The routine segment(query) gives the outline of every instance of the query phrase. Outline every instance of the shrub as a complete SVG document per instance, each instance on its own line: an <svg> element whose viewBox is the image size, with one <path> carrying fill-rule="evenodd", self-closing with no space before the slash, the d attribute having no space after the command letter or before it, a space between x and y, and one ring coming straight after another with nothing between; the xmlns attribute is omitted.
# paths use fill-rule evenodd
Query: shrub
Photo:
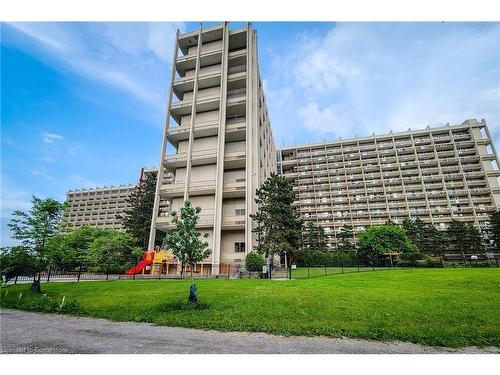
<svg viewBox="0 0 500 375"><path fill-rule="evenodd" d="M245 261L245 266L248 271L253 272L258 272L262 271L264 264L265 266L265 261L263 257L255 251L252 251L247 254Z"/></svg>

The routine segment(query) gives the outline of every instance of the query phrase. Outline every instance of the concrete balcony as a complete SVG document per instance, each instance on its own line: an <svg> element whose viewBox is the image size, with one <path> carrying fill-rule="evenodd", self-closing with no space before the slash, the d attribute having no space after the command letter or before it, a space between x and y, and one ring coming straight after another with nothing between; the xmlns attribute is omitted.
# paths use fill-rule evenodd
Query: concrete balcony
<svg viewBox="0 0 500 375"><path fill-rule="evenodd" d="M224 183L223 188L224 198L243 197L245 196L246 188L246 181L243 177L243 179L239 179L235 182L228 183Z"/></svg>
<svg viewBox="0 0 500 375"><path fill-rule="evenodd" d="M214 218L213 209L202 209L199 215L199 217L196 228L208 228L213 227L214 223ZM165 230L171 230L176 228L175 224L173 223L172 218L169 214L165 212L160 214L156 220L157 228Z"/></svg>
<svg viewBox="0 0 500 375"><path fill-rule="evenodd" d="M206 149L208 150L192 151L191 162L193 166L197 165L212 164L216 163L217 157L217 149ZM186 152L168 155L166 155L164 162L164 167L172 169L183 167L187 165L188 156Z"/></svg>
<svg viewBox="0 0 500 375"><path fill-rule="evenodd" d="M224 159L224 168L227 169L244 168L246 165L246 154L245 150L240 150L242 151L237 151L226 153L225 152Z"/></svg>
<svg viewBox="0 0 500 375"><path fill-rule="evenodd" d="M246 102L246 88L242 88L238 89L230 90L227 93L227 105L234 104L241 102Z"/></svg>
<svg viewBox="0 0 500 375"><path fill-rule="evenodd" d="M226 119L226 141L229 142L241 141L246 140L246 116L233 116L233 117Z"/></svg>
<svg viewBox="0 0 500 375"><path fill-rule="evenodd" d="M215 180L207 180L205 181L192 181L189 185L189 194L190 196L215 194ZM181 181L166 185L162 185L160 188L160 194L166 198L173 197L180 197L184 196L185 182Z"/></svg>
<svg viewBox="0 0 500 375"><path fill-rule="evenodd" d="M191 114L192 104L192 99L186 99L178 101L172 102L170 109L170 113L173 118L179 123L182 116ZM219 108L220 100L220 94L213 94L215 95L210 95L198 97L196 103L196 108L197 112L201 112L215 110Z"/></svg>
<svg viewBox="0 0 500 375"><path fill-rule="evenodd" d="M221 62L222 58L222 48L215 48L212 50L207 50L200 53L200 66L202 67L216 64ZM177 71L180 75L184 76L187 70L191 70L196 68L196 53L192 53L190 54L177 57L176 66Z"/></svg>
<svg viewBox="0 0 500 375"><path fill-rule="evenodd" d="M221 74L220 70L218 71L213 71L201 72L198 77L198 90L202 89L216 86L220 86L221 80ZM180 77L174 80L172 88L173 88L174 94L178 97L182 97L184 93L193 91L194 89L195 77L193 75L185 77Z"/></svg>
<svg viewBox="0 0 500 375"><path fill-rule="evenodd" d="M219 124L218 120L210 120L212 121L196 122L194 125L194 137L198 138L217 135L218 133ZM179 141L189 139L190 125L184 126L173 127L169 128L167 132L167 137L170 142L176 147L177 147Z"/></svg>
<svg viewBox="0 0 500 375"><path fill-rule="evenodd" d="M245 219L246 217L242 215L240 216L229 216L223 215L221 223L221 226L223 230L227 230L244 229L245 225Z"/></svg>

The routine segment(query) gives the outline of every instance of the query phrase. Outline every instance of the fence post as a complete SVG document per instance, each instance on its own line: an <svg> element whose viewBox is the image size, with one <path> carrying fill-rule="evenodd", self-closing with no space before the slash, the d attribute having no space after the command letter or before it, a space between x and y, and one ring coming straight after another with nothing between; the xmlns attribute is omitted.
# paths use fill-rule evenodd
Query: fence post
<svg viewBox="0 0 500 375"><path fill-rule="evenodd" d="M360 272L360 269L359 264L358 262L357 267L358 272Z"/></svg>
<svg viewBox="0 0 500 375"><path fill-rule="evenodd" d="M495 257L496 265L497 269L499 267L498 258Z"/></svg>
<svg viewBox="0 0 500 375"><path fill-rule="evenodd" d="M310 269L308 265L308 278L310 278Z"/></svg>
<svg viewBox="0 0 500 375"><path fill-rule="evenodd" d="M341 261L341 266L342 274L344 274L344 263L345 262Z"/></svg>
<svg viewBox="0 0 500 375"><path fill-rule="evenodd" d="M83 265L80 265L79 268L77 280L79 283L81 274L82 266Z"/></svg>
<svg viewBox="0 0 500 375"><path fill-rule="evenodd" d="M52 267L50 265L49 267L47 276L47 280L46 282L48 283L50 279Z"/></svg>
<svg viewBox="0 0 500 375"><path fill-rule="evenodd" d="M108 280L109 276L109 263L108 263L106 271L106 280Z"/></svg>
<svg viewBox="0 0 500 375"><path fill-rule="evenodd" d="M15 278L14 283L15 284L17 284L18 276L17 272Z"/></svg>
<svg viewBox="0 0 500 375"><path fill-rule="evenodd" d="M291 269L292 271L291 264L288 269L289 271L288 270L289 275L289 279L292 279L292 273Z"/></svg>

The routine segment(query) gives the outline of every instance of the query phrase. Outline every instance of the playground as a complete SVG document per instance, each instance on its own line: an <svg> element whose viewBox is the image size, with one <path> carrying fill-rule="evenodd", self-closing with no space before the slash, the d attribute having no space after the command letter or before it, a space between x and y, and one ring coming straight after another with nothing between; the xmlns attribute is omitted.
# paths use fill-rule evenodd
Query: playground
<svg viewBox="0 0 500 375"><path fill-rule="evenodd" d="M399 340L427 345L448 347L485 346L500 347L500 271L496 268L448 268L435 269L381 270L377 272L356 272L320 277L279 281L267 280L196 279L201 308L193 308L186 302L190 280L143 280L48 283L41 285L46 296L32 295L27 284L4 286L1 290L1 307L14 309L64 313L72 315L101 318L117 321L149 322L158 325L232 331L262 332L295 336L313 336L346 337L386 341Z"/></svg>

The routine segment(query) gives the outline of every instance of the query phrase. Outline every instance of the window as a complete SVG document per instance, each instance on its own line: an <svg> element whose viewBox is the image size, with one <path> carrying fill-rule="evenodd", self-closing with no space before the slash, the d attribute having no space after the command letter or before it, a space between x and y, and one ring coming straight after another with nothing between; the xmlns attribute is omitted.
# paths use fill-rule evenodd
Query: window
<svg viewBox="0 0 500 375"><path fill-rule="evenodd" d="M240 253L246 252L245 251L245 243L243 242L235 242L235 252Z"/></svg>
<svg viewBox="0 0 500 375"><path fill-rule="evenodd" d="M235 212L236 210L236 215L239 216L244 216L245 214L245 209L236 209Z"/></svg>

